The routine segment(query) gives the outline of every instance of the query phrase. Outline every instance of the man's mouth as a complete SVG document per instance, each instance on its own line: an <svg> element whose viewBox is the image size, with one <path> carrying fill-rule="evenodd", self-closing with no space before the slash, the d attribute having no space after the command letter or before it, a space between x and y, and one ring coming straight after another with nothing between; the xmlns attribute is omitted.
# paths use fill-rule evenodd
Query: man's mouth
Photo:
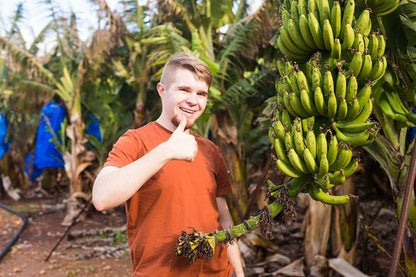
<svg viewBox="0 0 416 277"><path fill-rule="evenodd" d="M192 115L197 111L189 109L181 107L179 109L186 114L191 115Z"/></svg>

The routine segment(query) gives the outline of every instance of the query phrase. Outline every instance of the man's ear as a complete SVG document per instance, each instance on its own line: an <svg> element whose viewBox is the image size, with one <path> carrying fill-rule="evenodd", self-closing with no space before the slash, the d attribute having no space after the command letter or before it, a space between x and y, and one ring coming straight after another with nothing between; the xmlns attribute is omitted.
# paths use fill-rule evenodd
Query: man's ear
<svg viewBox="0 0 416 277"><path fill-rule="evenodd" d="M160 82L159 82L156 87L159 95L162 98L165 94L165 86Z"/></svg>

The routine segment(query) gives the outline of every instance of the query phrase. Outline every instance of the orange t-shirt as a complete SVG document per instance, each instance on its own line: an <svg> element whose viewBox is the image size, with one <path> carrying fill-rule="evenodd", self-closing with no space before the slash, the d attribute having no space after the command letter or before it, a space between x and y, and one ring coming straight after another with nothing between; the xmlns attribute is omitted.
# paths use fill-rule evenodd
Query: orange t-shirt
<svg viewBox="0 0 416 277"><path fill-rule="evenodd" d="M214 255L210 261L198 260L191 265L184 257L175 256L175 248L178 237L182 231L190 232L192 227L199 231L208 233L221 228L219 221L219 215L215 197L225 195L231 192L229 177L225 167L224 161L217 147L207 139L193 133L197 142L198 150L193 162L174 160L169 161L134 194L126 203L127 223L127 233L134 269L132 276L231 276L234 270L228 260L226 247L222 244L217 245ZM152 122L138 129L128 130L117 142L110 153L105 166L109 165L118 167L122 167L138 159L161 143L168 140L172 133L156 122Z"/></svg>

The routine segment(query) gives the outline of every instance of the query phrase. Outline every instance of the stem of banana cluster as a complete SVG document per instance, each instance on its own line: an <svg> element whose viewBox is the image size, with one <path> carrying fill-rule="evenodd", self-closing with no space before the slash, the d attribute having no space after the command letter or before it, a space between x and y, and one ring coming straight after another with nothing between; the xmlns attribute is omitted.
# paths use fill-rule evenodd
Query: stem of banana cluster
<svg viewBox="0 0 416 277"><path fill-rule="evenodd" d="M217 232L213 234L215 238L216 242L221 242L228 241L240 237L248 232L257 228L261 215L262 212L245 220L245 222L238 225L234 226L227 230L222 230ZM268 205L268 207L270 214L273 218L279 214L283 209L283 204L277 201L276 201Z"/></svg>

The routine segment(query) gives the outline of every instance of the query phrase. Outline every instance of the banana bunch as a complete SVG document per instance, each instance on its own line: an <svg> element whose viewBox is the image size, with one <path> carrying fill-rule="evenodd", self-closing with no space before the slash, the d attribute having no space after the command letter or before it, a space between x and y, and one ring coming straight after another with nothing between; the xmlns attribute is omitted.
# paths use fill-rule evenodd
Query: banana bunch
<svg viewBox="0 0 416 277"><path fill-rule="evenodd" d="M386 88L386 86L376 86L374 93L374 100L376 104L383 112L387 117L401 123L406 127L414 127L416 123L416 115L407 107L406 107L401 98L398 91L392 87Z"/></svg>
<svg viewBox="0 0 416 277"><path fill-rule="evenodd" d="M315 52L319 50L328 51L334 59L341 59L341 51L349 49L353 46L355 39L355 31L360 33L366 37L370 34L372 25L370 17L370 10L365 8L355 20L355 0L346 0L343 8L338 0L333 1L325 0L286 0L282 10L282 26L279 30L280 35L277 39L277 45L283 54L292 60L304 62Z"/></svg>
<svg viewBox="0 0 416 277"><path fill-rule="evenodd" d="M367 0L367 5L372 11L375 16L383 16L391 13L396 10L400 3L400 0Z"/></svg>
<svg viewBox="0 0 416 277"><path fill-rule="evenodd" d="M340 67L335 70L321 69L317 60L310 60L305 66L305 73L290 62L283 63L281 60L278 64L279 73L282 77L276 81L277 100L277 104L279 111L286 110L291 117L307 118L313 116L318 116L327 118L338 123L336 127L341 140L354 146L358 146L368 143L375 133L374 124L368 124L368 120L371 114L373 108L371 99L373 82L367 82L360 88L358 79L355 75L344 72ZM355 140L358 131L363 132L363 134L357 137L362 138L365 132L368 140L360 142Z"/></svg>
<svg viewBox="0 0 416 277"><path fill-rule="evenodd" d="M346 144L338 141L337 136L331 134L331 132L321 132L317 126L315 129L315 117L301 119L297 116L293 121L288 113L285 109L283 112L279 114L269 131L269 135L273 145L277 158L276 165L283 173L295 179L289 185L289 191L295 195L302 189L307 189L311 196L325 203L332 204L344 204L349 200L349 196L332 196L326 191L337 185L345 182L345 178L353 174L358 166L358 159L353 156L352 149Z"/></svg>

